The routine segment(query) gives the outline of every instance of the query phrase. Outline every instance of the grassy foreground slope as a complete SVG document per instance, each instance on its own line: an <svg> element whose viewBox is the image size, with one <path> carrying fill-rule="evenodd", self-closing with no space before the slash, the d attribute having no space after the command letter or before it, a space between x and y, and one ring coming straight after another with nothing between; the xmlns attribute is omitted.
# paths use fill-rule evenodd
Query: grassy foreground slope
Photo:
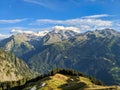
<svg viewBox="0 0 120 90"><path fill-rule="evenodd" d="M114 86L102 86L93 84L90 79L89 79L85 77L80 76L76 77L78 76L73 76L65 75L57 73L56 75L55 73L55 75L44 78L43 79L33 83L29 83L23 90L105 90L116 89L116 87Z"/></svg>
<svg viewBox="0 0 120 90"><path fill-rule="evenodd" d="M84 74L73 70L61 69L56 69L54 70L49 73L45 75L42 75L32 80L27 82L25 85L13 88L10 90L118 90L120 89L116 86L104 86L102 82L99 80L97 80L93 77L89 76L89 77L85 75Z"/></svg>

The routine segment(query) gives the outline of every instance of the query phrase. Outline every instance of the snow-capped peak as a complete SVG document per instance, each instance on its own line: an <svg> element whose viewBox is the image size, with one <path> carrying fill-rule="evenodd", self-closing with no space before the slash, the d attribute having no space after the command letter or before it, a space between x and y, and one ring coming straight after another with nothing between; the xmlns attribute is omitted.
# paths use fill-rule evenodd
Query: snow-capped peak
<svg viewBox="0 0 120 90"><path fill-rule="evenodd" d="M44 36L50 31L38 31L40 32L36 33L37 36Z"/></svg>
<svg viewBox="0 0 120 90"><path fill-rule="evenodd" d="M61 31L64 32L68 31L72 31L78 33L80 33L80 30L76 27L71 27L73 26L68 27L60 26L55 26L51 29L53 29L53 31L57 33Z"/></svg>
<svg viewBox="0 0 120 90"><path fill-rule="evenodd" d="M40 31L36 33L36 32L31 31L27 31L14 29L13 30L12 29L10 33L15 34L25 34L29 35L40 36L41 37L46 35L49 31Z"/></svg>
<svg viewBox="0 0 120 90"><path fill-rule="evenodd" d="M10 33L14 34L17 33L15 34L21 33L30 34L34 34L34 32L32 31L26 31L14 29L12 29Z"/></svg>

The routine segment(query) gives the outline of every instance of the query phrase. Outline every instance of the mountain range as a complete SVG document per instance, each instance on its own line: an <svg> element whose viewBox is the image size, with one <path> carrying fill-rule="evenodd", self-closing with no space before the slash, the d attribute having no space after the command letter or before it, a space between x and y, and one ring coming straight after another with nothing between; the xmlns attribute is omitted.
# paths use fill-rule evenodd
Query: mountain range
<svg viewBox="0 0 120 90"><path fill-rule="evenodd" d="M77 70L85 73L85 74L94 76L98 79L102 80L105 84L110 84L108 85L115 84L119 84L120 80L120 59L119 61L120 55L120 33L112 29L104 29L102 30L88 31L84 33L80 33L76 32L73 30L65 30L67 31L60 30L56 30L58 31L53 30L49 32L43 36L38 36L24 33L16 34L6 39L0 41L0 47L5 50L13 53L18 57L24 60L28 65L31 69L41 74L42 73L46 73L53 69L54 68L58 67L63 68L68 68Z"/></svg>

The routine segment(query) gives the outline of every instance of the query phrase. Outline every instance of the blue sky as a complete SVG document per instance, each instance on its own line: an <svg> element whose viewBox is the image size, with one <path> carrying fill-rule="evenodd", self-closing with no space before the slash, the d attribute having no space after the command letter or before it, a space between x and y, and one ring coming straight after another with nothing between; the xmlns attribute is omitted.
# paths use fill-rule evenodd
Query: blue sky
<svg viewBox="0 0 120 90"><path fill-rule="evenodd" d="M109 28L113 28L118 30L119 32L120 26L120 12L119 14L120 6L120 0L0 0L0 37L2 37L9 34L10 31L14 29L14 30L31 31L35 31L35 32L43 30L48 30L53 27L56 26L70 26L79 28L82 31L92 30L96 29Z"/></svg>

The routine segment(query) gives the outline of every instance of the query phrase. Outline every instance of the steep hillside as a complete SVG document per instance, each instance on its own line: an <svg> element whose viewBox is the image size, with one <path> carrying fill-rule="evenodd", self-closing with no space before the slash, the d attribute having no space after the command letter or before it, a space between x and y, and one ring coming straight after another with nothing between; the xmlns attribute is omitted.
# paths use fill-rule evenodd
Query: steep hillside
<svg viewBox="0 0 120 90"><path fill-rule="evenodd" d="M14 55L4 51L0 49L0 82L13 81L22 80L20 79L26 78L30 78L34 77L34 73L30 70L26 63L19 59L15 56Z"/></svg>
<svg viewBox="0 0 120 90"><path fill-rule="evenodd" d="M87 74L88 75L92 75L99 79L103 81L107 84L118 84L120 81L120 62L119 58L120 52L120 33L117 32L111 29L106 29L104 30L98 30L91 32L90 31L76 36L66 40L60 42L54 43L48 45L44 45L42 50L39 50L39 53L30 58L29 62L28 62L30 67L34 70L40 72L40 73L49 71L50 70L53 68L58 67L66 68L70 68L81 71Z"/></svg>

